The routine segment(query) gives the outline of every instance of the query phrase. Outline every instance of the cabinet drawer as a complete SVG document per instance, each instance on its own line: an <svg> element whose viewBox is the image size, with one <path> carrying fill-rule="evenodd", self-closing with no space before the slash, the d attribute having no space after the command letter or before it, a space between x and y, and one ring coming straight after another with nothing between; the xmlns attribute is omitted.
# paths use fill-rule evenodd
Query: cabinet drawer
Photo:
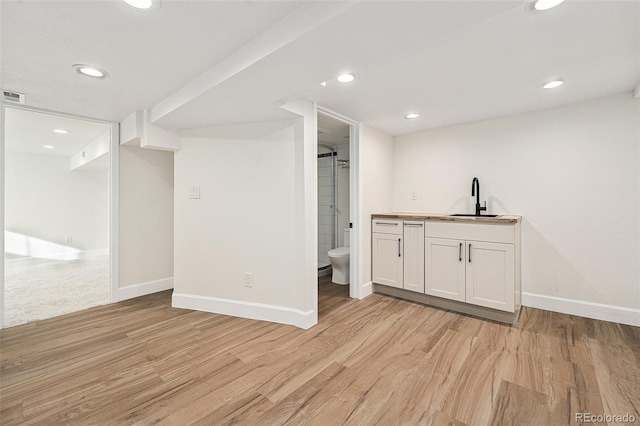
<svg viewBox="0 0 640 426"><path fill-rule="evenodd" d="M379 233L390 234L403 235L403 220L398 220L380 219L372 218L372 233Z"/></svg>
<svg viewBox="0 0 640 426"><path fill-rule="evenodd" d="M515 241L515 227L510 224L476 223L456 223L437 221L427 221L425 228L425 237L465 240L471 240L513 244Z"/></svg>

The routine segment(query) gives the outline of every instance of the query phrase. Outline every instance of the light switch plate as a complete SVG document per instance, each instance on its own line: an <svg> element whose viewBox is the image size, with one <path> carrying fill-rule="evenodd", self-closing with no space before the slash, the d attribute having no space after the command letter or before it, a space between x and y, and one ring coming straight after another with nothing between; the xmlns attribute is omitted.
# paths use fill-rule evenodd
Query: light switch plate
<svg viewBox="0 0 640 426"><path fill-rule="evenodd" d="M247 272L245 272L244 277L244 286L247 287L253 287L253 273Z"/></svg>
<svg viewBox="0 0 640 426"><path fill-rule="evenodd" d="M192 199L200 199L200 186L190 186L190 193L189 198Z"/></svg>

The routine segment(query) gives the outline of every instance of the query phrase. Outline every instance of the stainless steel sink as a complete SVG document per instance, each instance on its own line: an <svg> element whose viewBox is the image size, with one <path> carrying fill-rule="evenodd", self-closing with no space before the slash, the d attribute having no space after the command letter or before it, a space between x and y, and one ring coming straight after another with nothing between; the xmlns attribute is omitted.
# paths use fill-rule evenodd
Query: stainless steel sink
<svg viewBox="0 0 640 426"><path fill-rule="evenodd" d="M449 216L469 217L498 217L501 215L493 215L487 214L483 215L469 214L453 214Z"/></svg>

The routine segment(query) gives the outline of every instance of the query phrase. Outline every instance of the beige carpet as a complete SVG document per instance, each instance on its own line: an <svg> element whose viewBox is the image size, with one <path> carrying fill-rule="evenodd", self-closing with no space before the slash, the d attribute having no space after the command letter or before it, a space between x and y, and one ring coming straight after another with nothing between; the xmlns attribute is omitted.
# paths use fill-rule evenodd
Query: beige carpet
<svg viewBox="0 0 640 426"><path fill-rule="evenodd" d="M66 260L32 259L11 260L5 262L5 327L12 326L82 310L109 302L109 256L100 256L84 259Z"/></svg>

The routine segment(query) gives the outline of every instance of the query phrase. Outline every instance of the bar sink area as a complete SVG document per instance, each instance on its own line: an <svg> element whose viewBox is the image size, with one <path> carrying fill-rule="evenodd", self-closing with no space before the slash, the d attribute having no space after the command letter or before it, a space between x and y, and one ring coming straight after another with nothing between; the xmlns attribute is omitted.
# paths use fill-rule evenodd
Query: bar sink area
<svg viewBox="0 0 640 426"><path fill-rule="evenodd" d="M396 212L372 214L372 283L374 292L510 324L517 322L521 304L521 216L504 214L482 214L488 210L486 201L481 206L479 178L473 177L471 196L475 198L475 213L442 214L423 212Z"/></svg>

